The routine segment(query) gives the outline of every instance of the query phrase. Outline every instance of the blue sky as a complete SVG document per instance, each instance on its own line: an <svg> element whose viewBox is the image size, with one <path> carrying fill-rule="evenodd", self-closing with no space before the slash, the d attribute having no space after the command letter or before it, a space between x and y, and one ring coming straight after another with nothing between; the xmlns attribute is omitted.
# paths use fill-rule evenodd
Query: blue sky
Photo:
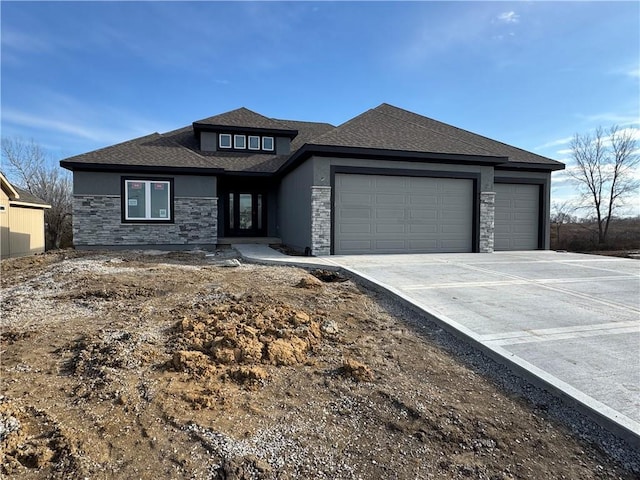
<svg viewBox="0 0 640 480"><path fill-rule="evenodd" d="M243 106L270 117L339 123L384 102L562 161L568 161L568 142L574 133L588 133L598 125L640 128L640 3L636 2L298 2L108 2L1 2L1 135L34 138L56 160L157 131L162 132L187 125L196 120ZM572 195L563 173L554 173L553 195L556 202Z"/></svg>

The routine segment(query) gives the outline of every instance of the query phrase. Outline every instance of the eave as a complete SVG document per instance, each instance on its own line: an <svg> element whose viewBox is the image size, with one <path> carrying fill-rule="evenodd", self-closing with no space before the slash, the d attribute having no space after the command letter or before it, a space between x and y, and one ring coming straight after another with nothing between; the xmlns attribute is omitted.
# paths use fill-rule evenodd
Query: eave
<svg viewBox="0 0 640 480"><path fill-rule="evenodd" d="M294 138L298 135L298 130L250 127L224 125L206 124L195 122L191 125L193 125L194 130L198 136L200 131L226 133L253 133L265 135L270 135L283 137Z"/></svg>
<svg viewBox="0 0 640 480"><path fill-rule="evenodd" d="M163 173L189 174L198 175L218 175L224 173L224 169L218 168L192 167L165 166L157 165L132 165L101 163L92 163L72 162L63 160L59 163L62 167L72 171L94 171L111 172L115 171L122 172L140 172Z"/></svg>
<svg viewBox="0 0 640 480"><path fill-rule="evenodd" d="M508 162L508 158L503 156L486 156L429 152L406 151L356 147L346 147L323 145L305 144L288 159L278 171L278 175L284 175L293 169L301 162L312 156L330 156L340 158L362 158L374 160L399 160L411 162L431 162L474 165L487 165L496 166Z"/></svg>

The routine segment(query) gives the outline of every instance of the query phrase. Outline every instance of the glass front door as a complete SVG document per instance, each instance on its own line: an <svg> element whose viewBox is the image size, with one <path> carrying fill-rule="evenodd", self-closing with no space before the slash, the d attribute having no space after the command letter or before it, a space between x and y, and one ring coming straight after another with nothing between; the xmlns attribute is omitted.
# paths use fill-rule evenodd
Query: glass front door
<svg viewBox="0 0 640 480"><path fill-rule="evenodd" d="M228 236L266 236L266 195L262 193L229 192L227 200L228 201L227 220L227 228Z"/></svg>

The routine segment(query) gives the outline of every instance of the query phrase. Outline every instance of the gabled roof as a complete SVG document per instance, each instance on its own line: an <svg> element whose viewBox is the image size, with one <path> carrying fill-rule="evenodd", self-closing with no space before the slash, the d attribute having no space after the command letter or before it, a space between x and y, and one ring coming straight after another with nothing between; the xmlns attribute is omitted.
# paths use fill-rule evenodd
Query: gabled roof
<svg viewBox="0 0 640 480"><path fill-rule="evenodd" d="M0 174L0 183L1 187L7 194L10 204L13 205L44 208L51 208L51 205L48 204L40 198L26 190L12 185L1 172Z"/></svg>
<svg viewBox="0 0 640 480"><path fill-rule="evenodd" d="M274 175L285 173L311 155L335 155L420 161L456 161L494 165L498 168L536 168L546 170L564 169L564 164L450 125L384 103L336 127L327 123L295 121L269 118L245 108L241 108L194 122L192 125L162 134L156 133L60 161L64 168L94 169L115 168L126 170L146 170L187 171L216 174L223 173ZM206 152L200 150L199 137L201 131L258 131L291 138L290 154L279 155L262 152L245 152L224 151Z"/></svg>

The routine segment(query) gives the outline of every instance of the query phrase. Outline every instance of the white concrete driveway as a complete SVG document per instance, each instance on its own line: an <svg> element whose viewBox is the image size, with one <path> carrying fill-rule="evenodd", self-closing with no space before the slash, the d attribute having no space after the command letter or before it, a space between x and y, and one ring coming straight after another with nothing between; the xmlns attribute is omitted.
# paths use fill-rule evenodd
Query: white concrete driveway
<svg viewBox="0 0 640 480"><path fill-rule="evenodd" d="M417 305L432 316L507 359L626 429L640 439L640 261L600 256L539 251L484 254L377 255L323 257L382 286Z"/></svg>

